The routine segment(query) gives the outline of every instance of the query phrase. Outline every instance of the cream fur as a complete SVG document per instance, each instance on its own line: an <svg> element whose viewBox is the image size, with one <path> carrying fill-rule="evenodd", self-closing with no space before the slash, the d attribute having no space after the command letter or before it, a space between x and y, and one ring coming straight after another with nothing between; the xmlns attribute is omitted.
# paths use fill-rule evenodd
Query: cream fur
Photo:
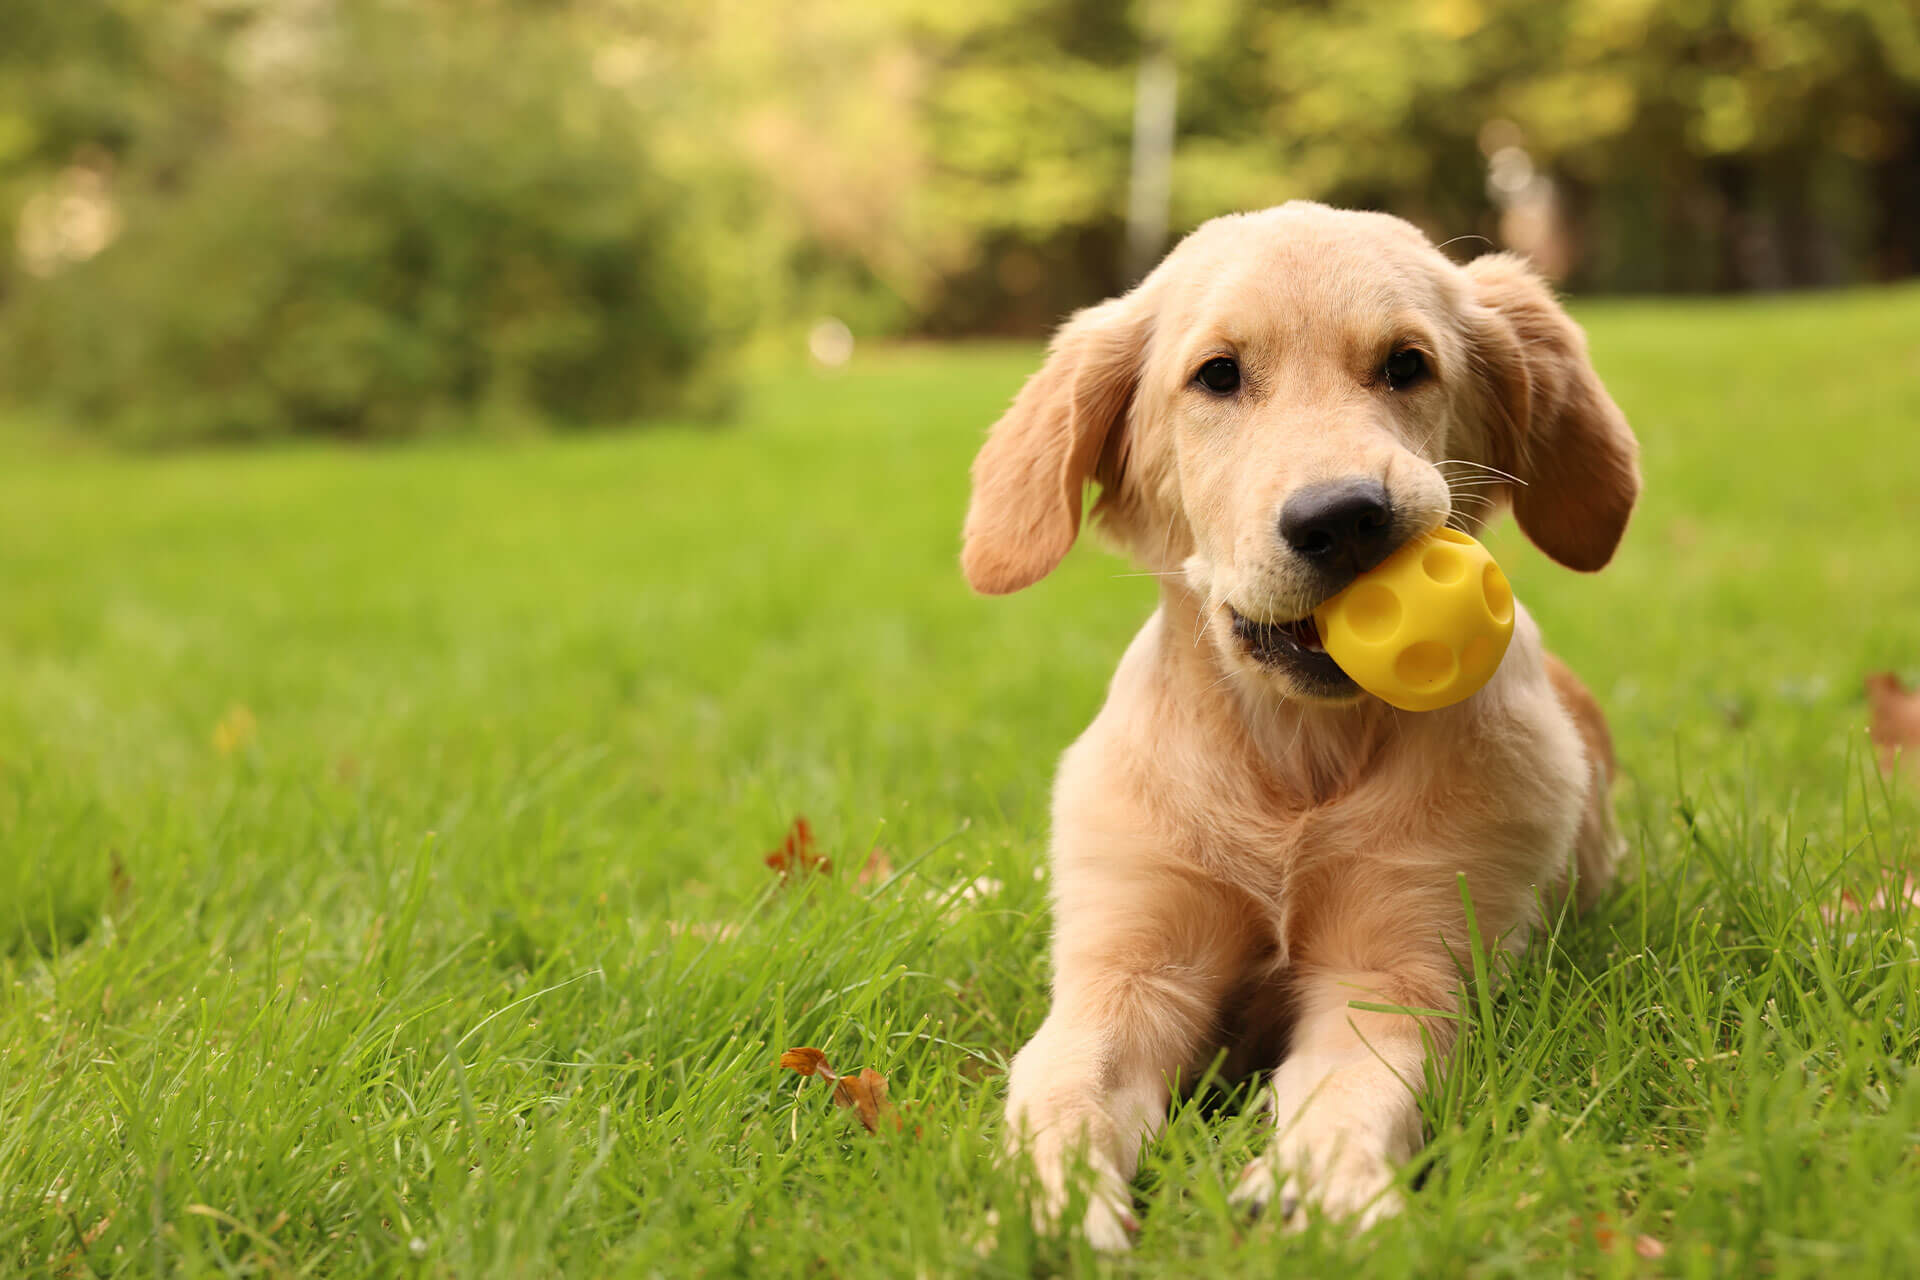
<svg viewBox="0 0 1920 1280"><path fill-rule="evenodd" d="M1530 270L1503 255L1458 268L1400 220L1299 204L1213 221L1189 236L1136 291L1075 316L979 455L962 565L980 591L1013 591L1045 576L1075 538L1084 485L1097 482L1105 534L1162 578L1161 604L1123 656L1103 710L1062 759L1054 789L1052 879L1055 920L1052 1011L1012 1065L1008 1102L1010 1140L1034 1162L1046 1193L1039 1216L1057 1219L1077 1160L1089 1164L1095 1184L1083 1231L1100 1247L1125 1247L1137 1152L1163 1121L1173 1081L1195 1079L1224 1045L1245 1068L1270 1070L1276 1136L1240 1181L1240 1199L1372 1220L1395 1209L1394 1169L1422 1143L1417 1096L1430 1050L1446 1060L1453 1022L1353 1009L1352 1002L1454 1009L1468 936L1455 877L1467 877L1483 937L1520 947L1546 901L1575 883L1584 902L1605 886L1618 846L1605 797L1613 763L1603 720L1584 688L1548 654L1523 608L1509 654L1491 684L1461 705L1428 714L1401 713L1371 698L1318 701L1239 649L1226 606L1265 621L1299 618L1317 604L1311 580L1274 532L1279 505L1302 484L1358 473L1382 478L1405 520L1475 529L1514 486L1474 462L1523 480L1520 525L1552 556L1578 568L1599 568L1617 545L1639 486L1633 437L1587 363L1582 337ZM1428 354L1429 384L1391 391L1375 375L1389 351L1410 341ZM1193 370L1221 352L1240 361L1243 393L1224 399L1194 388Z"/></svg>

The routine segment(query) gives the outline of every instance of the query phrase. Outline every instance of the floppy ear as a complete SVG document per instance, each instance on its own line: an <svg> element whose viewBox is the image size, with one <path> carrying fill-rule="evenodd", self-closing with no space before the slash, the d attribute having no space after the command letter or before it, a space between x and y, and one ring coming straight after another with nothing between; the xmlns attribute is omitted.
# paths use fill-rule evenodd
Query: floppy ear
<svg viewBox="0 0 1920 1280"><path fill-rule="evenodd" d="M1491 386L1498 411L1491 415L1489 460L1527 483L1513 487L1513 510L1520 527L1535 544L1559 563L1580 571L1598 570L1610 560L1624 532L1640 489L1637 443L1626 421L1592 369L1583 332L1555 301L1547 285L1519 256L1496 253L1473 260L1464 268L1486 313L1480 318L1477 351Z"/></svg>
<svg viewBox="0 0 1920 1280"><path fill-rule="evenodd" d="M964 528L963 569L972 588L985 594L1003 594L1029 586L1050 572L1070 549L1080 527L1084 487L1092 480L1109 441L1118 437L1136 386L1148 333L1146 309L1137 293L1082 310L1057 331L1044 366L1028 380L1005 415L994 426L972 467L973 493Z"/></svg>

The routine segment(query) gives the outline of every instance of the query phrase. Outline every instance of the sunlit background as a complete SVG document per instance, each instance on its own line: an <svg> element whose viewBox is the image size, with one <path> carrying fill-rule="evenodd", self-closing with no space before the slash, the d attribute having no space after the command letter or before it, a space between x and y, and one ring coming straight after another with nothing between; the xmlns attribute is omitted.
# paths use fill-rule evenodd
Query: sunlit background
<svg viewBox="0 0 1920 1280"><path fill-rule="evenodd" d="M726 415L744 344L845 362L858 344L898 336L1029 335L1135 279L1179 233L1213 214L1302 198L1392 210L1468 257L1488 245L1519 248L1576 294L1776 290L1886 280L1920 270L1920 11L1905 0L1336 0L1317 3L878 0L491 0L8 0L0 30L0 391L69 431L144 446L313 434L369 438Z"/></svg>

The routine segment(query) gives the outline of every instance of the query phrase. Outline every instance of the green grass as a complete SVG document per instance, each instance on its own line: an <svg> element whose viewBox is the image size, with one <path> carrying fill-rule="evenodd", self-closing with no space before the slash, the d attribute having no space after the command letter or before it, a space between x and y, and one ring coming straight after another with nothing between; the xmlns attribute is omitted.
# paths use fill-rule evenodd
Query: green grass
<svg viewBox="0 0 1920 1280"><path fill-rule="evenodd" d="M1027 1230L1017 1182L994 1165L1002 1067L1045 1010L1044 804L1053 760L1090 717L1153 588L1089 546L1035 591L997 602L969 597L954 563L967 460L1035 354L1008 347L864 354L846 377L766 376L743 425L497 447L121 459L13 440L0 460L0 1273L1005 1275L1107 1269L1119 1274L1898 1274L1920 1259L1920 911L1823 922L1818 909L1916 854L1916 799L1881 786L1866 760L1861 674L1920 662L1920 291L1755 303L1588 307L1597 362L1644 439L1649 491L1619 563L1595 579L1558 571L1503 528L1493 546L1548 634L1609 707L1628 777L1618 799L1635 866L1594 917L1567 925L1472 1015L1446 1086L1427 1100L1432 1157L1406 1216L1357 1241L1324 1224L1291 1236L1235 1219L1225 1191L1258 1141L1259 1121L1234 1105L1183 1105L1146 1160L1137 1251L1109 1264ZM875 1138L772 1062L801 1043L886 1072L913 1126ZM761 861L797 813L812 818L835 873L783 889ZM896 874L865 886L853 874L877 842Z"/></svg>

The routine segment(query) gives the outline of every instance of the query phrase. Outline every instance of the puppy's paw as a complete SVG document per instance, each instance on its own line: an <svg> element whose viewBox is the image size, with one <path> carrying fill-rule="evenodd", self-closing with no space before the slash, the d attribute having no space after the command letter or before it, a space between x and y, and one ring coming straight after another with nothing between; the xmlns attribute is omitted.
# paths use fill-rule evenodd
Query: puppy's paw
<svg viewBox="0 0 1920 1280"><path fill-rule="evenodd" d="M1084 1163L1085 1144L1062 1142L1058 1126L1026 1140L1009 1142L1009 1155L1029 1161L1038 1179L1031 1211L1035 1232L1052 1236L1071 1226L1068 1216L1076 1197L1070 1192L1071 1170L1079 1166L1088 1178L1085 1208L1079 1222L1080 1233L1096 1251L1119 1252L1127 1250L1140 1227L1132 1212L1132 1200L1128 1187L1115 1170L1096 1161Z"/></svg>
<svg viewBox="0 0 1920 1280"><path fill-rule="evenodd" d="M1082 1234L1092 1248L1099 1252L1114 1253L1127 1251L1131 1247L1133 1235L1139 1231L1139 1226L1126 1199L1101 1193L1089 1204L1082 1226Z"/></svg>
<svg viewBox="0 0 1920 1280"><path fill-rule="evenodd" d="M1404 1201L1394 1182L1392 1171L1382 1162L1371 1168L1361 1169L1334 1168L1318 1186L1318 1194L1309 1194L1308 1201L1329 1218L1351 1222L1355 1232L1365 1232L1383 1220L1399 1215L1404 1210Z"/></svg>
<svg viewBox="0 0 1920 1280"><path fill-rule="evenodd" d="M1132 1238L1141 1228L1132 1211L1131 1198L1117 1180L1102 1177L1092 1191L1079 1222L1079 1233L1095 1250L1103 1252L1123 1252L1131 1248ZM1064 1228L1069 1206L1069 1198L1064 1189L1044 1188L1032 1207L1032 1219L1036 1232L1045 1235L1055 1235Z"/></svg>
<svg viewBox="0 0 1920 1280"><path fill-rule="evenodd" d="M1300 1209L1299 1182L1293 1174L1277 1167L1272 1155L1268 1153L1255 1158L1246 1165L1229 1196L1230 1203L1236 1208L1254 1216L1269 1216L1283 1223L1292 1220Z"/></svg>
<svg viewBox="0 0 1920 1280"><path fill-rule="evenodd" d="M1351 1222L1357 1231L1365 1231L1384 1219L1398 1214L1404 1206L1390 1166L1383 1158L1338 1150L1330 1158L1320 1157L1283 1137L1266 1153L1248 1163L1230 1197L1233 1204L1251 1212L1268 1215L1292 1230L1304 1227L1308 1211L1334 1220Z"/></svg>

